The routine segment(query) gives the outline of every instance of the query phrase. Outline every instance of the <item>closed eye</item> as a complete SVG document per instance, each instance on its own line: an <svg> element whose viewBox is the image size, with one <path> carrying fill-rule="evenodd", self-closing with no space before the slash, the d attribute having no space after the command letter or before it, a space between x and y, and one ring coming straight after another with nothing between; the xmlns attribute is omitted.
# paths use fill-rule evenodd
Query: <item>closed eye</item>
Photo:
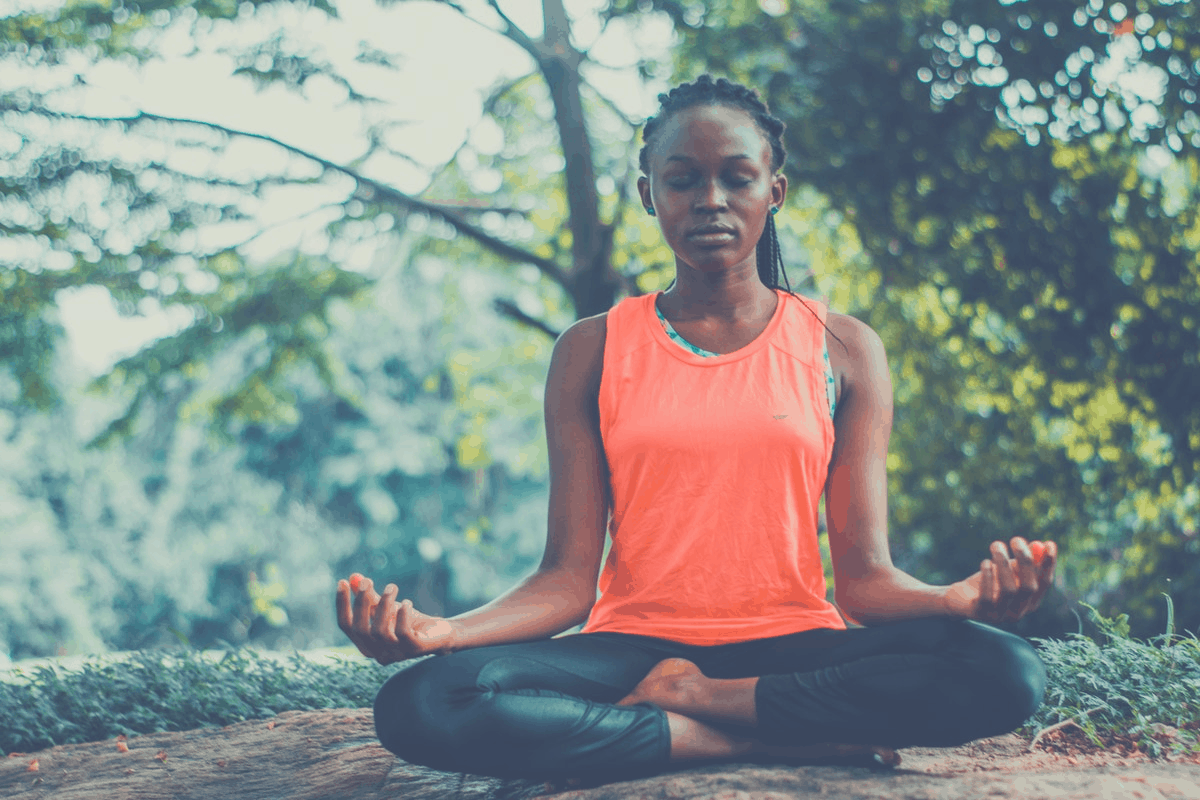
<svg viewBox="0 0 1200 800"><path fill-rule="evenodd" d="M665 181L669 187L676 189L684 189L697 182L698 176L692 175L678 177L670 177ZM741 177L731 177L723 179L725 184L731 187L738 188L743 188L753 183L753 179Z"/></svg>

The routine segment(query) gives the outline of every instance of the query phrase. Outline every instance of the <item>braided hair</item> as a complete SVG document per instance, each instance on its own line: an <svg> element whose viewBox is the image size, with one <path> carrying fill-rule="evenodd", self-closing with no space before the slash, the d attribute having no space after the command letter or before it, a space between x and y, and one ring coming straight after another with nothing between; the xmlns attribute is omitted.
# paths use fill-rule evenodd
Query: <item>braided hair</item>
<svg viewBox="0 0 1200 800"><path fill-rule="evenodd" d="M649 176L649 153L657 133L665 120L675 113L691 107L717 105L743 110L749 114L770 145L772 173L778 172L786 161L786 151L782 139L786 123L771 114L766 104L755 90L722 77L715 79L707 73L698 77L694 82L681 84L667 93L658 95L660 111L645 122L643 130L643 145L639 152L639 166L644 175ZM773 215L768 214L764 230L756 246L756 259L759 278L769 289L780 289L798 297L791 288L787 277ZM840 339L822 323L826 331L841 343Z"/></svg>

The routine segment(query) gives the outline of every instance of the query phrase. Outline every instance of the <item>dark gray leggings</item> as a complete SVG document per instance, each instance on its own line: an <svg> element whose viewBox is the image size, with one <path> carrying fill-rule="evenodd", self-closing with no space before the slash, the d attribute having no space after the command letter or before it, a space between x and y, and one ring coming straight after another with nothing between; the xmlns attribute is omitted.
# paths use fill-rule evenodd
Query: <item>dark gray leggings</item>
<svg viewBox="0 0 1200 800"><path fill-rule="evenodd" d="M665 713L655 705L615 706L660 660L680 656L696 663L705 675L715 678L761 677L756 688L757 738L777 743L848 743L892 746L950 746L1014 731L1039 709L1046 689L1046 671L1035 649L1021 637L975 621L930 616L868 628L811 630L775 638L713 646L688 645L650 637L616 633L579 634L525 643L470 649L422 660L392 676L380 690L373 705L376 730L382 745L405 761L441 770L508 778L555 779L569 777L608 780L649 775L669 769L670 735Z"/></svg>

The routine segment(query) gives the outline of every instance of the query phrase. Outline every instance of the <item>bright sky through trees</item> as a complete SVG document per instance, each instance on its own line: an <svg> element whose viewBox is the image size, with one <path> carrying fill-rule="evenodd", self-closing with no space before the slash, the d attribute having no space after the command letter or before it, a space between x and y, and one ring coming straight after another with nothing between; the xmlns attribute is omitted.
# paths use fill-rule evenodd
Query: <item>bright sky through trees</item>
<svg viewBox="0 0 1200 800"><path fill-rule="evenodd" d="M316 10L287 6L263 10L235 25L202 25L192 36L193 15L186 15L155 42L162 57L143 66L106 60L85 72L86 86L66 95L65 110L101 115L154 114L214 122L238 130L266 134L339 163L348 163L366 151L365 128L383 114L396 123L389 131L388 145L411 159L376 155L363 171L409 194L422 191L433 169L448 161L468 134L482 151L491 129L479 125L481 94L497 81L531 72L529 56L505 38L432 3L411 2L384 9L372 3L341 3L337 21ZM106 289L93 286L60 293L58 300L71 348L89 375L100 374L153 339L172 334L191 323L190 311L147 303L138 317L121 317ZM671 40L670 24L645 25L633 34L614 24L600 40L595 0L577 0L566 5L576 21L575 35L596 61L609 66L587 76L632 118L646 116L660 87L643 87L633 67L641 50L665 51ZM330 213L322 190L302 191L293 185L262 196L252 222L207 231L211 246L247 238L257 225L264 232L243 249L251 260L264 260L293 247L319 252L324 241L306 244L305 236L319 237ZM249 79L232 75L236 64L229 51L281 32L331 62L360 92L386 101L373 106L345 102L347 89L321 76L306 82L302 97L276 86L259 91ZM284 173L294 161L267 142L244 141L233 144L223 160L222 171L269 163ZM502 3L512 18L533 36L541 35L540 5L526 2ZM6 76L5 83L29 81L59 85L74 77L76 64L37 74ZM398 56L400 71L385 70L356 59L365 46ZM212 155L200 149L182 156L193 169L209 169ZM375 251L365 248L347 268L368 268Z"/></svg>
<svg viewBox="0 0 1200 800"><path fill-rule="evenodd" d="M162 56L143 67L106 59L93 69L69 63L57 68L8 73L0 81L12 85L66 85L82 70L87 84L64 95L64 110L100 115L134 114L139 111L218 123L234 129L269 135L339 163L348 163L367 149L366 128L383 114L396 124L388 131L387 144L410 159L376 154L363 172L408 193L420 193L434 168L449 160L467 135L485 153L497 131L480 123L480 95L499 79L527 74L533 68L526 53L507 39L435 3L405 2L382 8L372 2L341 4L337 21L316 10L281 4L230 24L202 20L194 31L195 14L185 14L154 42ZM71 348L89 374L102 374L119 358L189 325L192 314L183 308L164 309L148 300L138 317L121 317L106 289L92 286L61 292L58 299ZM609 67L590 69L587 78L633 119L651 113L659 86L644 87L632 67L640 52L665 53L674 38L666 19L644 18L636 31L615 23L602 35L596 12L603 0L576 0L567 4L574 19L573 34L595 62ZM250 260L261 261L297 246L303 252L322 252L327 243L322 232L332 213L324 189L291 185L264 193L250 221L199 232L200 243L214 248L262 232L242 249ZM385 101L375 106L346 102L348 90L321 75L305 83L302 96L275 86L261 91L246 77L234 77L234 51L282 32L292 42L325 58L360 91ZM1138 111L1151 116L1162 95L1161 75L1135 58L1135 37L1119 37L1099 76L1143 100ZM238 163L287 172L293 160L269 143L246 140L233 143L222 158L223 170L239 170ZM541 35L540 5L531 2L511 0L502 4L509 16L532 36ZM398 56L400 71L382 70L359 57L366 47ZM214 156L202 147L177 156L191 168L207 169ZM374 257L373 243L359 249L344 267L366 269ZM466 4L483 20L489 15L484 3ZM121 148L120 133L112 132L114 152ZM14 0L0 0L0 9L14 5Z"/></svg>

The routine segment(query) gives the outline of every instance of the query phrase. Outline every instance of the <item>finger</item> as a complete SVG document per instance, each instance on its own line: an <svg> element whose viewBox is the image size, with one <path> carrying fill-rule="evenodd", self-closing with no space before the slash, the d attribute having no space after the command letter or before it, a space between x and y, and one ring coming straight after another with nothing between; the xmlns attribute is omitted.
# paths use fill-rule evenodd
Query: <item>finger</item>
<svg viewBox="0 0 1200 800"><path fill-rule="evenodd" d="M384 591L382 598L377 608L373 627L373 632L376 637L392 644L397 641L395 634L395 622L399 607L395 600L399 588L394 584L388 584Z"/></svg>
<svg viewBox="0 0 1200 800"><path fill-rule="evenodd" d="M1010 543L1011 548L1016 561L1017 571L1021 588L1029 587L1031 595L1036 586L1038 575L1038 566L1034 557L1032 549L1027 541L1022 537L1013 537Z"/></svg>
<svg viewBox="0 0 1200 800"><path fill-rule="evenodd" d="M1045 543L1040 541L1035 540L1028 543L1034 558L1035 564L1040 568L1044 558L1045 552Z"/></svg>
<svg viewBox="0 0 1200 800"><path fill-rule="evenodd" d="M1007 549L1002 542L993 542L991 549L992 553L993 577L996 588L996 609L999 614L1006 615L1010 612L1017 586L1017 581L1010 563Z"/></svg>
<svg viewBox="0 0 1200 800"><path fill-rule="evenodd" d="M337 584L336 597L336 601L335 605L339 628L345 633L349 634L353 620L351 608L351 595L349 582L345 580L339 580Z"/></svg>
<svg viewBox="0 0 1200 800"><path fill-rule="evenodd" d="M1022 537L1013 537L1010 543L1015 556L1015 575L1018 583L1014 600L1013 609L1019 617L1028 612L1033 598L1041 587L1040 576L1040 571L1028 542Z"/></svg>
<svg viewBox="0 0 1200 800"><path fill-rule="evenodd" d="M1030 611L1036 609L1054 582L1054 573L1056 564L1057 548L1053 542L1048 542L1046 546L1042 563L1039 570L1039 586L1030 604Z"/></svg>
<svg viewBox="0 0 1200 800"><path fill-rule="evenodd" d="M397 641L394 633L395 619L398 609L398 604L394 601L399 588L390 583L385 589L376 610L373 624L372 643L376 651L376 661L382 665L391 664L403 658L395 645Z"/></svg>
<svg viewBox="0 0 1200 800"><path fill-rule="evenodd" d="M362 610L362 596L354 597L354 586L357 582L352 575L351 580L340 580L338 586L338 603L339 625L361 654L369 658L376 658L375 648L371 644L368 636L363 634L362 623L369 620L368 614Z"/></svg>
<svg viewBox="0 0 1200 800"><path fill-rule="evenodd" d="M411 600L406 599L399 603L397 617L394 627L394 632L398 641L411 642L415 640L415 635L413 629L414 622L415 622Z"/></svg>
<svg viewBox="0 0 1200 800"><path fill-rule="evenodd" d="M339 627L363 655L370 658L374 657L373 651L354 628L353 621L351 590L350 581L340 580L337 586L336 605Z"/></svg>
<svg viewBox="0 0 1200 800"><path fill-rule="evenodd" d="M1010 562L1009 551L1004 543L999 541L991 543L991 559L996 569L996 577L1001 587L1011 592L1017 588L1016 580Z"/></svg>
<svg viewBox="0 0 1200 800"><path fill-rule="evenodd" d="M360 590L354 608L354 629L364 638L370 636L373 611L379 598L373 589L372 581L368 578L364 578L360 584Z"/></svg>
<svg viewBox="0 0 1200 800"><path fill-rule="evenodd" d="M989 560L983 560L980 568L981 576L979 609L978 614L981 618L988 618L993 614L996 606L995 594L996 588L994 573L994 564Z"/></svg>

